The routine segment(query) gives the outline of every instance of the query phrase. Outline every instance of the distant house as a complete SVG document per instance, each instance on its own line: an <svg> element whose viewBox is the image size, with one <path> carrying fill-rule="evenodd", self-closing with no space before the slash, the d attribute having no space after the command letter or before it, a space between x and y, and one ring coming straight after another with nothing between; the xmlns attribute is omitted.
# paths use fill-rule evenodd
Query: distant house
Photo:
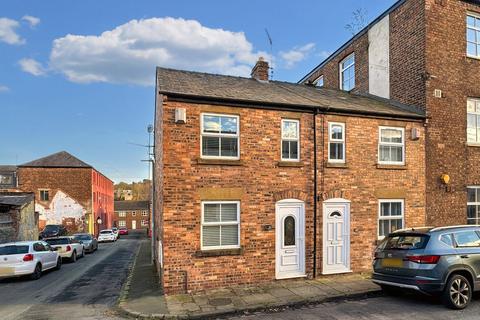
<svg viewBox="0 0 480 320"><path fill-rule="evenodd" d="M17 192L0 192L0 243L4 243L16 241L33 240L38 239L38 217L35 211L35 200L33 193Z"/></svg>
<svg viewBox="0 0 480 320"><path fill-rule="evenodd" d="M118 200L124 200L128 201L133 200L133 191L131 190L115 190L115 199Z"/></svg>
<svg viewBox="0 0 480 320"><path fill-rule="evenodd" d="M36 198L35 211L39 211L39 227L43 228L46 224L64 224L70 233L79 231L95 233L100 229L112 227L113 218L113 182L93 167L77 158L67 152L63 151L20 165L17 170L18 180L18 188L23 191L33 192ZM97 218L101 218L101 225L97 225Z"/></svg>
<svg viewBox="0 0 480 320"><path fill-rule="evenodd" d="M5 165L1 165L0 168L0 190L5 190L15 189L17 186L17 167L15 166Z"/></svg>
<svg viewBox="0 0 480 320"><path fill-rule="evenodd" d="M150 201L114 201L114 207L115 213L114 224L118 227L126 227L131 230L140 229L150 229Z"/></svg>

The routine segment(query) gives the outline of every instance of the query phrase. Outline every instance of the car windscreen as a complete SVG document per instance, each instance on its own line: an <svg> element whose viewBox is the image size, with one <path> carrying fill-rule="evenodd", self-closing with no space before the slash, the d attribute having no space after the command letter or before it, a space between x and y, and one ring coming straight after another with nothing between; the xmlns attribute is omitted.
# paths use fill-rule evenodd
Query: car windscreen
<svg viewBox="0 0 480 320"><path fill-rule="evenodd" d="M113 232L111 231L101 231L100 234L110 234Z"/></svg>
<svg viewBox="0 0 480 320"><path fill-rule="evenodd" d="M425 234L391 234L386 237L382 243L380 244L379 249L388 250L407 250L424 249L426 246L430 237Z"/></svg>
<svg viewBox="0 0 480 320"><path fill-rule="evenodd" d="M45 240L48 244L53 245L62 245L69 244L70 242L70 240L66 238L61 238L57 239L47 239Z"/></svg>
<svg viewBox="0 0 480 320"><path fill-rule="evenodd" d="M6 246L0 247L0 255L8 255L23 254L28 253L29 250L29 246L27 245L24 246L20 245L10 245Z"/></svg>
<svg viewBox="0 0 480 320"><path fill-rule="evenodd" d="M80 240L84 241L87 240L91 240L91 236L87 235L76 235L78 236L74 236L75 241L76 240Z"/></svg>

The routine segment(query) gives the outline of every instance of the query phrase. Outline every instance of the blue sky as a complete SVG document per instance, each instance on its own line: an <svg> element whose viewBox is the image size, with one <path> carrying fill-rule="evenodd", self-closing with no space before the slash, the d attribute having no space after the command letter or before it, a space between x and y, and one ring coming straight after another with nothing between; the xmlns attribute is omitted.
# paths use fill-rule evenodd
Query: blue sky
<svg viewBox="0 0 480 320"><path fill-rule="evenodd" d="M274 80L296 81L352 36L345 26L352 21L352 11L362 8L369 22L393 4L395 0L287 1L196 1L88 0L76 1L54 0L47 1L26 0L22 1L1 1L0 6L0 135L0 164L20 164L64 149L94 166L115 181L136 181L147 177L146 149L130 143L147 144L146 126L153 120L155 65L225 74L246 75L259 54L270 58L270 49L265 32L267 27L273 40Z"/></svg>

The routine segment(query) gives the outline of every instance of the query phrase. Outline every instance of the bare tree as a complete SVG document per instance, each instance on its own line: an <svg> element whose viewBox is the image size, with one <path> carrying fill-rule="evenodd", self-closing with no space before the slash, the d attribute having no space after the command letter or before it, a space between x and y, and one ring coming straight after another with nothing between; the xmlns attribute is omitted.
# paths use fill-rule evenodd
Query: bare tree
<svg viewBox="0 0 480 320"><path fill-rule="evenodd" d="M345 28L354 35L364 28L366 26L368 13L366 9L360 8L355 10L352 13L352 18L351 23L347 24Z"/></svg>

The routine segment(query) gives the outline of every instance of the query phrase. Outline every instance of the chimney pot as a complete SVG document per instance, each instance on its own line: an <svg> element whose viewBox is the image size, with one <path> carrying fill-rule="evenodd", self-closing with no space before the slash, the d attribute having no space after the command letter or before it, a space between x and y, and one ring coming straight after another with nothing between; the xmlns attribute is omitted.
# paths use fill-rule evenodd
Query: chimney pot
<svg viewBox="0 0 480 320"><path fill-rule="evenodd" d="M252 70L251 75L252 78L261 81L268 81L269 79L269 66L268 62L265 61L263 57L259 57L259 58Z"/></svg>

